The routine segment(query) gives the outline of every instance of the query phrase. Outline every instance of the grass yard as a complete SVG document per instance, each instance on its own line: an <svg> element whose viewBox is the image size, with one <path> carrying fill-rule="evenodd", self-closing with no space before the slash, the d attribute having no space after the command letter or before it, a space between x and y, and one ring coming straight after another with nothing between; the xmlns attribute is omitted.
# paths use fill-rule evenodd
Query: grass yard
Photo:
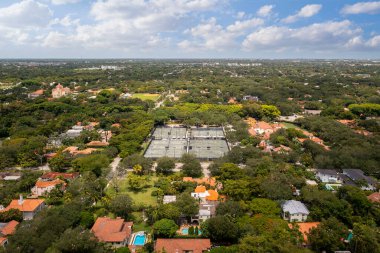
<svg viewBox="0 0 380 253"><path fill-rule="evenodd" d="M132 94L132 98L137 98L143 100L143 101L148 100L157 101L161 95L159 94L142 93L134 93L136 94Z"/></svg>
<svg viewBox="0 0 380 253"><path fill-rule="evenodd" d="M122 178L118 184L119 186L119 194L124 193L128 194L132 199L136 205L142 204L156 206L157 204L157 199L155 196L151 196L152 191L157 190L157 188L153 186L155 181L157 180L157 176L150 176L149 179L149 187L146 188L139 192L135 192L131 191L128 187L128 183L127 178ZM108 189L107 187L107 192L110 196L114 196L116 193L114 188L113 187L109 187Z"/></svg>
<svg viewBox="0 0 380 253"><path fill-rule="evenodd" d="M292 128L301 129L299 127L294 124L286 122L282 122L280 123L284 125L286 129Z"/></svg>

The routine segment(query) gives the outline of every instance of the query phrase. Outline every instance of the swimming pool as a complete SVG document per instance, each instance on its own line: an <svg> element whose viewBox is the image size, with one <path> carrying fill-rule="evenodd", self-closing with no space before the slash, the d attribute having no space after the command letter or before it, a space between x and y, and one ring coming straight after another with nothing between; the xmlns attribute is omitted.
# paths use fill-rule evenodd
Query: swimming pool
<svg viewBox="0 0 380 253"><path fill-rule="evenodd" d="M136 235L133 242L133 245L143 246L145 243L145 235Z"/></svg>
<svg viewBox="0 0 380 253"><path fill-rule="evenodd" d="M181 233L184 235L188 235L189 234L188 230L190 229L186 228L182 228ZM198 230L198 234L201 235L201 230Z"/></svg>

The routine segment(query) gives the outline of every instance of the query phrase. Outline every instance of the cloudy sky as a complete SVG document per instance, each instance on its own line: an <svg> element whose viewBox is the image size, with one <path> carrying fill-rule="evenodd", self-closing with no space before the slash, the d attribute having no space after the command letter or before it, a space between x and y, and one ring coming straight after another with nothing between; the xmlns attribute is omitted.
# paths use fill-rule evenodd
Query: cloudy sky
<svg viewBox="0 0 380 253"><path fill-rule="evenodd" d="M145 0L0 0L0 58L375 58L380 59L380 1L325 0Z"/></svg>

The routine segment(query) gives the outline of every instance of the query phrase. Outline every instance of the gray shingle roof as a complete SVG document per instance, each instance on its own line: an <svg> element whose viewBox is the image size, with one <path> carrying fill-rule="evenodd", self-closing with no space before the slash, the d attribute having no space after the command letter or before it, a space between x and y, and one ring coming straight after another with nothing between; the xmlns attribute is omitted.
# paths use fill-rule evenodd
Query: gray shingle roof
<svg viewBox="0 0 380 253"><path fill-rule="evenodd" d="M302 202L293 200L289 200L285 202L284 202L282 206L283 212L287 212L290 214L295 214L299 213L308 215L309 214L309 210L307 208Z"/></svg>

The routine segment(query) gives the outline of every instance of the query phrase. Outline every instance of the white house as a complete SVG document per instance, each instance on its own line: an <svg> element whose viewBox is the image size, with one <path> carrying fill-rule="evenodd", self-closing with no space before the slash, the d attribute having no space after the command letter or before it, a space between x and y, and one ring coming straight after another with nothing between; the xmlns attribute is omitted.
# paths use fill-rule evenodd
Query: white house
<svg viewBox="0 0 380 253"><path fill-rule="evenodd" d="M20 199L12 200L10 204L4 209L0 211L0 212L5 211L7 211L11 209L17 209L21 211L23 215L23 219L26 220L32 220L37 213L42 210L45 206L45 201L42 199L23 199L22 195L20 195Z"/></svg>
<svg viewBox="0 0 380 253"><path fill-rule="evenodd" d="M39 196L43 196L49 193L57 186L61 185L62 188L60 189L64 190L66 183L63 181L59 179L56 179L52 181L46 181L38 180L35 185L31 190L32 194Z"/></svg>
<svg viewBox="0 0 380 253"><path fill-rule="evenodd" d="M316 177L319 178L320 181L324 183L341 183L342 181L342 180L339 175L337 171L336 170L324 169L318 169L316 173Z"/></svg>
<svg viewBox="0 0 380 253"><path fill-rule="evenodd" d="M284 220L288 220L290 222L302 222L306 221L308 214L309 216L309 211L305 205L302 202L293 200L288 200L283 203L281 207L282 207L282 216Z"/></svg>

